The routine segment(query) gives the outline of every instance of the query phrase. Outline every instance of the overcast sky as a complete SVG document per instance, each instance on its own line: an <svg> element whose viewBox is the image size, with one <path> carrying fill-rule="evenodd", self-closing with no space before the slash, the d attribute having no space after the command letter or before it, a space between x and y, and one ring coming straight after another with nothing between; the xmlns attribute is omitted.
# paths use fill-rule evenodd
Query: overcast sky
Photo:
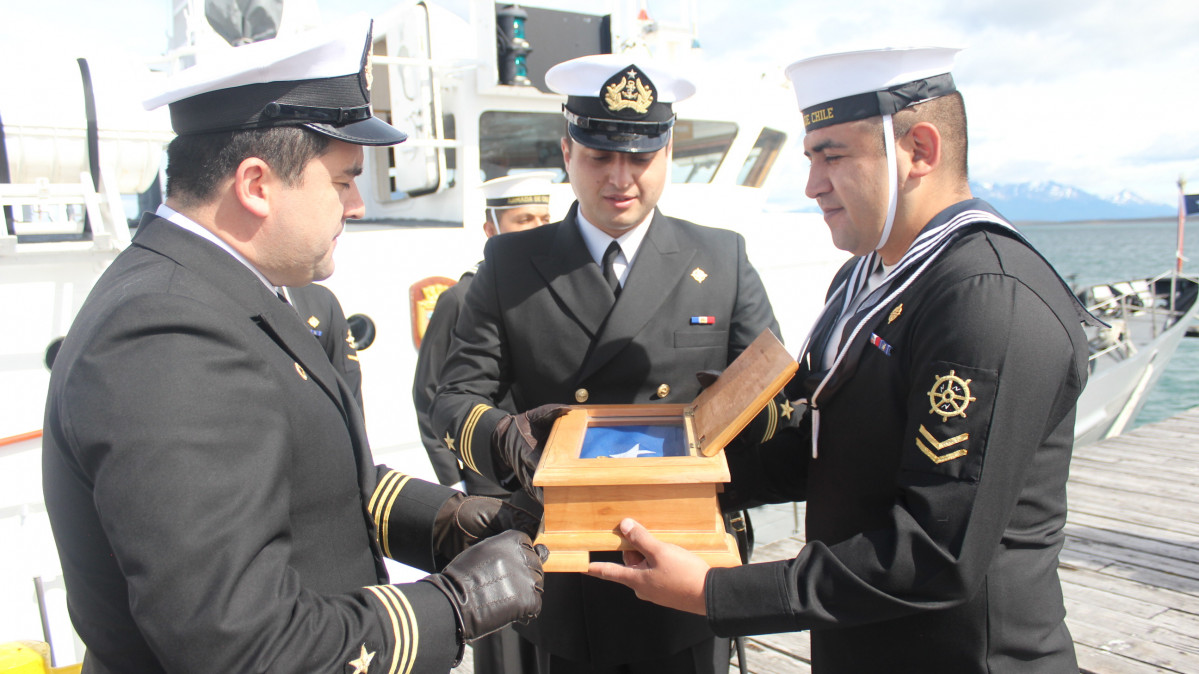
<svg viewBox="0 0 1199 674"><path fill-rule="evenodd" d="M767 72L809 55L867 47L940 45L967 47L957 58L954 77L966 97L971 137L971 171L973 180L1004 183L1055 181L1107 197L1127 188L1156 203L1175 204L1179 175L1191 181L1190 193L1199 189L1199 1L1187 0L925 0L918 3L881 0L808 1L804 0L693 0L698 6L698 32L708 60ZM52 48L76 57L94 49L122 49L148 58L163 51L169 26L169 0L123 0L118 4L86 0L1 1L0 42L11 48L25 44L32 55ZM315 0L331 20L354 10L375 14L393 4L385 0ZM682 17L689 2L650 1L649 13L665 22ZM545 0L526 4L595 12L615 3ZM802 158L787 170L802 179ZM448 7L462 7L463 0L450 0Z"/></svg>

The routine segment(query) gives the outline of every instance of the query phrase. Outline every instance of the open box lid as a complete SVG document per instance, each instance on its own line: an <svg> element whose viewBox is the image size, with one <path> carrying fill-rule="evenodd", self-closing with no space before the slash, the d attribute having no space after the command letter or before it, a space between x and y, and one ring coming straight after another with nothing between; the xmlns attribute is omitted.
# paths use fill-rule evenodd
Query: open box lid
<svg viewBox="0 0 1199 674"><path fill-rule="evenodd" d="M798 368L797 361L770 330L766 329L724 370L715 383L703 391L686 409L685 414L691 417L699 452L706 456L713 456L725 447L784 387Z"/></svg>

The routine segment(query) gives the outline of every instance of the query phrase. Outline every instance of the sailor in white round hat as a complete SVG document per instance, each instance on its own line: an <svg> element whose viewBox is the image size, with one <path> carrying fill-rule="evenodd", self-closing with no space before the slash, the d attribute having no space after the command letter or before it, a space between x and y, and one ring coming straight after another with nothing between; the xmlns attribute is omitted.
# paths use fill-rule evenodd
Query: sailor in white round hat
<svg viewBox="0 0 1199 674"><path fill-rule="evenodd" d="M805 193L819 204L836 245L855 256L837 273L788 391L807 405L804 423L753 449L728 454L732 482L725 494L729 502L807 501L806 545L792 561L710 570L699 559L655 539L629 519L619 528L648 561L637 568L592 564L593 573L628 584L648 600L704 614L718 635L811 630L813 672L1078 672L1056 570L1066 514L1065 489L1073 439L1076 401L1087 378L1088 345L1079 321L1092 320L1049 264L988 204L971 196L967 180L966 110L950 74L952 48L874 50L814 57L788 67L805 120L804 151L812 162Z"/></svg>
<svg viewBox="0 0 1199 674"><path fill-rule="evenodd" d="M561 222L488 240L484 261L470 287L434 403L434 428L470 470L514 489L533 490L532 477L552 416L541 406L561 404L691 403L701 390L695 373L726 368L764 329L779 330L762 283L746 256L744 239L734 232L706 227L664 215L656 207L670 173L674 104L694 93L692 82L669 66L627 54L580 57L554 66L545 74L548 87L566 96L567 135L561 142L566 172L577 200ZM728 641L715 639L704 619L644 603L628 590L573 573L551 573L548 577L544 618L515 628L539 655L527 665L549 662L551 672L727 672ZM509 391L520 416L503 410L502 396ZM534 500L526 490L518 490L513 499ZM780 420L774 405L761 418ZM776 425L762 424L758 433L772 432ZM746 525L735 525L744 541Z"/></svg>
<svg viewBox="0 0 1199 674"><path fill-rule="evenodd" d="M60 553L73 625L87 647L83 669L90 672L247 671L448 672L468 642L538 611L541 563L524 529L537 523L493 498L472 498L373 463L358 402L296 310L277 295L277 287L303 285L331 274L333 249L346 221L364 213L355 178L363 169L363 145L398 143L404 135L371 115L368 82L369 23L364 19L340 30L318 32L239 47L221 62L204 64L171 78L170 91L149 104L170 103L177 136L168 147L167 202L157 213L145 215L132 242L98 280L62 344L50 381L43 446L43 480L47 510ZM435 573L416 583L388 585L384 555Z"/></svg>
<svg viewBox="0 0 1199 674"><path fill-rule="evenodd" d="M484 182L481 187L485 202L485 217L484 230L488 239L497 234L523 230L549 223L549 208L552 179L556 173L548 171L535 171L496 178Z"/></svg>

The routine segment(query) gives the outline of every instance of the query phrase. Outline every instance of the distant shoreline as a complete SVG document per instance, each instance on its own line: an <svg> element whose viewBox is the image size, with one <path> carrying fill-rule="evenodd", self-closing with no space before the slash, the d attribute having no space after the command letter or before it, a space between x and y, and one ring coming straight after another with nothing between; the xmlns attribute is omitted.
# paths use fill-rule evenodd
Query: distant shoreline
<svg viewBox="0 0 1199 674"><path fill-rule="evenodd" d="M1091 225L1109 223L1129 224L1139 222L1154 223L1177 222L1177 215L1172 216L1142 217L1088 219L1072 220L1012 220L1013 224L1018 226L1031 225Z"/></svg>

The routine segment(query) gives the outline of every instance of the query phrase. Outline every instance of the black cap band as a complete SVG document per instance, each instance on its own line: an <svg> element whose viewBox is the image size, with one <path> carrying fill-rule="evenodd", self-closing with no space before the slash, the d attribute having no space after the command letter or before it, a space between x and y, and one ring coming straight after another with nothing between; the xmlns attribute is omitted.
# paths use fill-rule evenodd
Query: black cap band
<svg viewBox="0 0 1199 674"><path fill-rule="evenodd" d="M657 136L667 132L673 127L675 120L673 113L666 119L662 121L637 121L590 117L577 114L568 107L569 103L563 105L563 114L569 123L581 129L613 135L630 135ZM663 105L666 109L669 113L669 106Z"/></svg>
<svg viewBox="0 0 1199 674"><path fill-rule="evenodd" d="M907 107L955 92L956 88L951 74L947 73L898 85L884 90L862 93L811 106L802 110L805 130L810 131L827 126L884 115L892 115Z"/></svg>
<svg viewBox="0 0 1199 674"><path fill-rule="evenodd" d="M526 195L495 198L490 198L485 201L488 208L508 208L532 205L542 205L549 204L550 198L548 194L543 195Z"/></svg>
<svg viewBox="0 0 1199 674"><path fill-rule="evenodd" d="M370 118L369 101L361 86L358 72L342 76L318 79L252 84L200 94L170 104L172 126L178 135L317 123L342 125ZM327 106L306 105L318 100Z"/></svg>

